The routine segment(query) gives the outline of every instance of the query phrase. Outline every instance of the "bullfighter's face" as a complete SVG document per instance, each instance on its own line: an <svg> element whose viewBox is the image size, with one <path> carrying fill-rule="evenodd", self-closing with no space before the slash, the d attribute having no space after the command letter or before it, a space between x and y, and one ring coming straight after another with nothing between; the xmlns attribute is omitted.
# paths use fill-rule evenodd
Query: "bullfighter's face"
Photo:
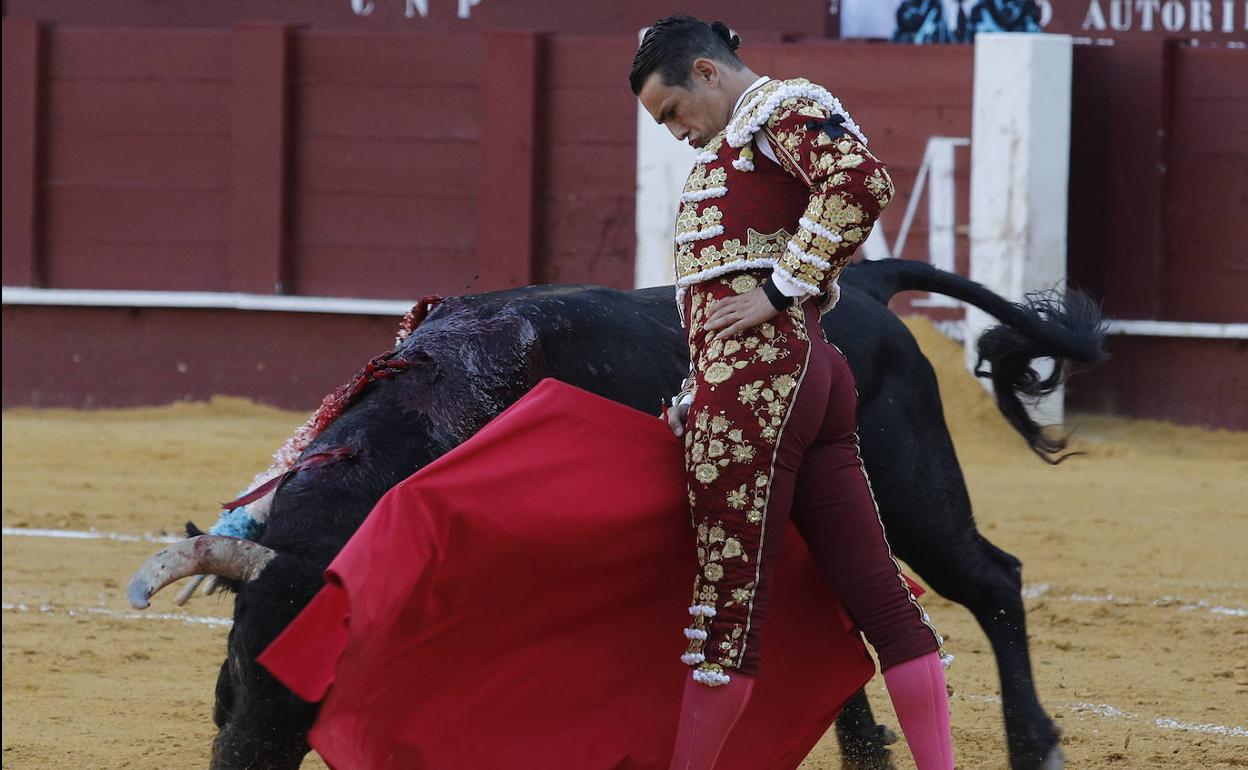
<svg viewBox="0 0 1248 770"><path fill-rule="evenodd" d="M657 70L648 77L638 95L643 106L656 122L667 127L675 138L697 148L703 146L726 127L737 94L731 93L719 65L714 60L699 58L693 62L689 80L684 84L668 85Z"/></svg>

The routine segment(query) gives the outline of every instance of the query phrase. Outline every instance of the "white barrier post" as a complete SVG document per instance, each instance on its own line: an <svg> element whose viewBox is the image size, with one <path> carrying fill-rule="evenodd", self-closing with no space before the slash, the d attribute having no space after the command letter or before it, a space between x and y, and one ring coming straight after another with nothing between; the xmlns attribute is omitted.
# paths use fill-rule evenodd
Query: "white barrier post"
<svg viewBox="0 0 1248 770"><path fill-rule="evenodd" d="M971 278L1013 301L1021 301L1026 292L1052 287L1065 279L1071 100L1072 38L1066 35L1006 33L980 33L975 38L971 192ZM966 355L968 368L975 364L974 345L980 334L997 321L976 308L968 307L966 321ZM1042 424L1060 423L1063 418L1063 393L1060 389L1038 406L1032 415Z"/></svg>
<svg viewBox="0 0 1248 770"><path fill-rule="evenodd" d="M641 288L674 283L675 279L673 257L673 236L681 191L694 162L696 151L685 143L677 141L665 127L657 124L638 101L637 159L635 288Z"/></svg>

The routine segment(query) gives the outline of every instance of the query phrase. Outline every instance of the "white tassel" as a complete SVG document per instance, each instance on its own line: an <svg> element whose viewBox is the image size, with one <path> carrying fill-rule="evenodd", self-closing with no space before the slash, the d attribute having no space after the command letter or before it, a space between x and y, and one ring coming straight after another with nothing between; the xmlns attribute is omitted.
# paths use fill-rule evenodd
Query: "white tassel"
<svg viewBox="0 0 1248 770"><path fill-rule="evenodd" d="M950 668L956 657L942 651L939 654L942 667L946 669Z"/></svg>
<svg viewBox="0 0 1248 770"><path fill-rule="evenodd" d="M791 98L806 98L814 101L832 113L842 115L845 119L842 126L860 139L865 146L868 140L843 107L838 99L825 89L806 80L786 81L768 93L765 86L759 90L767 95L761 93L750 101L748 106L740 111L736 120L730 122L726 130L726 137L730 146L739 148L746 145L782 102ZM755 106L761 98L761 103L756 109Z"/></svg>
<svg viewBox="0 0 1248 770"><path fill-rule="evenodd" d="M689 231L680 233L675 236L675 243L679 244L699 240L709 239L723 234L724 230L723 225L714 225L712 227L697 231Z"/></svg>
<svg viewBox="0 0 1248 770"><path fill-rule="evenodd" d="M680 202L696 202L712 198L722 197L726 195L729 189L726 186L702 189L682 193L680 197Z"/></svg>
<svg viewBox="0 0 1248 770"><path fill-rule="evenodd" d="M705 661L705 656L701 653L686 653L681 656L681 660L684 664L692 666L697 665Z"/></svg>
<svg viewBox="0 0 1248 770"><path fill-rule="evenodd" d="M751 172L755 170L755 167L752 161L746 158L740 157L732 162L733 167L737 170L743 172Z"/></svg>
<svg viewBox="0 0 1248 770"><path fill-rule="evenodd" d="M818 295L823 291L812 283L798 280L790 272L781 267L776 267L771 273L771 280L775 281L775 285L780 287L780 291L791 297L801 293L808 295Z"/></svg>
<svg viewBox="0 0 1248 770"><path fill-rule="evenodd" d="M806 229L817 235L822 237L834 243L840 243L843 237L833 232L821 224L803 216L799 220L799 224Z"/></svg>
<svg viewBox="0 0 1248 770"><path fill-rule="evenodd" d="M695 274L679 277L676 286L683 288L733 271L761 268L774 268L776 264L776 259L768 257L747 260L739 259L706 269Z"/></svg>
<svg viewBox="0 0 1248 770"><path fill-rule="evenodd" d="M824 271L828 270L831 266L831 264L818 256L802 250L794 241L789 241L787 245L787 250L802 261L813 265Z"/></svg>
<svg viewBox="0 0 1248 770"><path fill-rule="evenodd" d="M685 637L691 640L706 640L708 636L707 632L703 630L694 628L687 628L683 629Z"/></svg>
<svg viewBox="0 0 1248 770"><path fill-rule="evenodd" d="M689 614L696 616L713 617L717 614L717 610L714 607L706 605L693 605L689 607Z"/></svg>
<svg viewBox="0 0 1248 770"><path fill-rule="evenodd" d="M715 671L706 671L696 670L691 673L694 681L713 687L719 686L727 684L731 681L729 675Z"/></svg>

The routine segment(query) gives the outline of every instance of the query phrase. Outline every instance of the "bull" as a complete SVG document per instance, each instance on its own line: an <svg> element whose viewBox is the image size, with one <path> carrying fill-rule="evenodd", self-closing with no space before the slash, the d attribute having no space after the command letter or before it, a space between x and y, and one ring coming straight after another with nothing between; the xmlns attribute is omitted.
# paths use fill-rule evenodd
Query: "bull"
<svg viewBox="0 0 1248 770"><path fill-rule="evenodd" d="M287 477L274 494L267 525L257 541L203 535L188 523L188 538L151 558L133 577L129 597L137 607L174 580L196 574L216 574L236 590L234 621L215 690L213 770L272 770L297 768L310 748L306 738L318 708L291 694L255 660L322 587L322 573L387 490L465 440L544 377L552 377L648 413L677 389L689 363L671 286L625 292L593 286L534 286L446 299L391 354L406 363L393 377L371 383L306 449L303 456L348 449L353 461L326 463ZM964 278L913 261L883 260L853 265L842 274L842 299L821 321L829 338L851 362L858 389L861 450L894 551L938 593L970 610L989 639L997 659L1010 763L1013 770L1054 770L1064 765L1057 729L1039 702L1031 674L1019 560L986 539L976 528L965 484L945 422L934 371L907 329L886 305L894 294L908 289L940 293L977 306L1002 322L978 339L979 374L990 378L999 409L1035 452L1049 462L1060 462L1065 441L1045 433L1028 414L1022 401L1052 392L1072 362L1090 364L1104 359L1100 306L1077 292L1035 294L1015 304ZM876 724L864 692L849 703L836 726L846 768L890 768L891 731ZM1045 357L1057 360L1052 376L1040 377L1031 363Z"/></svg>

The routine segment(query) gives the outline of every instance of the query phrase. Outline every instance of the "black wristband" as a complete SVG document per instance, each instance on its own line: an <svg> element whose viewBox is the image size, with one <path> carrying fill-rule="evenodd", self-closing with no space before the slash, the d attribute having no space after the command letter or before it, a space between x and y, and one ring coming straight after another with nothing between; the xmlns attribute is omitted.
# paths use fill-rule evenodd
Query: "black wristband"
<svg viewBox="0 0 1248 770"><path fill-rule="evenodd" d="M793 305L794 301L793 297L783 294L776 285L772 277L768 276L762 287L769 301L778 312L786 309Z"/></svg>

